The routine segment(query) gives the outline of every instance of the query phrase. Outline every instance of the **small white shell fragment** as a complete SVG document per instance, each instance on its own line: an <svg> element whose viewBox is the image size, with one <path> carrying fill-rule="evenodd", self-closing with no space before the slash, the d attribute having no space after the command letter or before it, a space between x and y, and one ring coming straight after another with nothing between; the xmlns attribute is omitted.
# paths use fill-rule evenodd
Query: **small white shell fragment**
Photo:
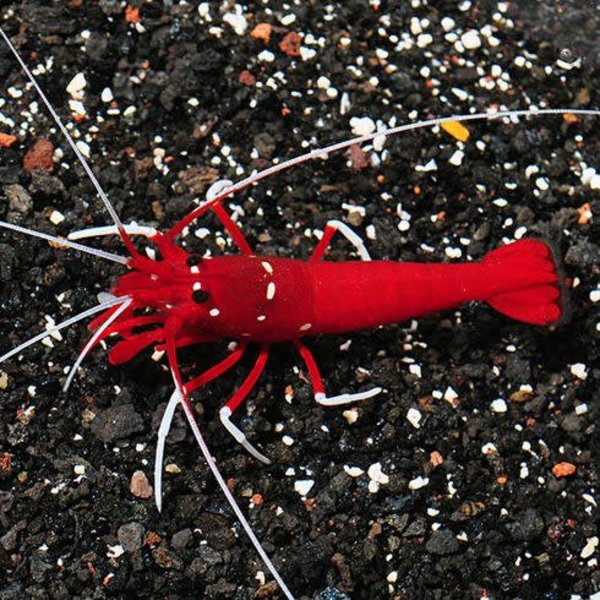
<svg viewBox="0 0 600 600"><path fill-rule="evenodd" d="M445 252L446 256L450 258L458 258L462 257L462 251L460 248L452 247L446 247Z"/></svg>
<svg viewBox="0 0 600 600"><path fill-rule="evenodd" d="M344 471L351 477L356 478L364 474L364 470L359 467L353 466L354 467L347 466L349 465L344 465Z"/></svg>
<svg viewBox="0 0 600 600"><path fill-rule="evenodd" d="M588 372L585 364L581 363L574 363L570 369L571 374L580 379L584 380L588 377Z"/></svg>
<svg viewBox="0 0 600 600"><path fill-rule="evenodd" d="M497 448L493 443L489 442L485 444L484 444L481 449L482 454L487 455L493 455L498 453Z"/></svg>
<svg viewBox="0 0 600 600"><path fill-rule="evenodd" d="M310 491L314 485L316 481L309 479L305 480L299 480L295 481L294 486L295 491L302 496L306 496Z"/></svg>
<svg viewBox="0 0 600 600"><path fill-rule="evenodd" d="M506 413L507 411L507 404L505 400L501 398L500 398L493 400L491 404L491 410L496 413Z"/></svg>
<svg viewBox="0 0 600 600"><path fill-rule="evenodd" d="M470 50L479 48L481 45L481 38L478 31L474 30L466 31L460 38L462 44L465 48Z"/></svg>
<svg viewBox="0 0 600 600"><path fill-rule="evenodd" d="M583 169L580 178L581 182L585 185L590 185L591 181L591 180L596 174L596 169L592 167L585 167L587 168Z"/></svg>
<svg viewBox="0 0 600 600"><path fill-rule="evenodd" d="M124 554L125 550L124 549L120 544L118 544L114 546L108 545L108 549L107 556L109 558L117 558Z"/></svg>
<svg viewBox="0 0 600 600"><path fill-rule="evenodd" d="M282 437L282 441L286 446L290 446L294 444L294 439L291 437L287 435L285 435Z"/></svg>
<svg viewBox="0 0 600 600"><path fill-rule="evenodd" d="M599 540L598 536L594 536L587 539L587 542L580 554L582 559L586 559L590 557L595 552L600 540Z"/></svg>
<svg viewBox="0 0 600 600"><path fill-rule="evenodd" d="M91 154L90 146L85 142L81 140L80 140L76 142L76 145L78 149L84 157L89 158L90 158Z"/></svg>
<svg viewBox="0 0 600 600"><path fill-rule="evenodd" d="M460 166L462 163L464 156L464 152L460 150L456 150L449 159L448 162L453 165L456 166Z"/></svg>
<svg viewBox="0 0 600 600"><path fill-rule="evenodd" d="M85 466L81 464L78 464L74 466L74 473L77 475L84 475L86 471L86 470Z"/></svg>
<svg viewBox="0 0 600 600"><path fill-rule="evenodd" d="M325 90L329 88L331 84L331 82L329 78L325 76L320 76L317 80L316 84L319 89L323 89Z"/></svg>
<svg viewBox="0 0 600 600"><path fill-rule="evenodd" d="M371 494L376 494L379 490L380 485L376 481L370 480L368 484L368 489Z"/></svg>
<svg viewBox="0 0 600 600"><path fill-rule="evenodd" d="M106 87L102 90L101 95L101 100L106 103L109 103L113 101L114 97L113 93L111 89L107 87Z"/></svg>
<svg viewBox="0 0 600 600"><path fill-rule="evenodd" d="M422 369L420 365L418 364L412 364L410 365L409 366L409 372L419 378L423 377L422 376Z"/></svg>
<svg viewBox="0 0 600 600"><path fill-rule="evenodd" d="M72 79L69 83L66 88L67 93L75 100L80 100L84 97L83 91L87 85L87 82L84 73L78 72Z"/></svg>
<svg viewBox="0 0 600 600"><path fill-rule="evenodd" d="M399 231L404 232L408 231L410 228L410 221L404 219L399 222L398 227Z"/></svg>
<svg viewBox="0 0 600 600"><path fill-rule="evenodd" d="M410 408L407 412L406 419L412 424L414 428L419 429L420 427L420 422L422 418L422 415L420 411L414 408Z"/></svg>
<svg viewBox="0 0 600 600"><path fill-rule="evenodd" d="M49 219L54 225L58 225L64 221L65 219L64 215L58 211L57 210L53 210L49 217Z"/></svg>
<svg viewBox="0 0 600 600"><path fill-rule="evenodd" d="M377 462L377 463L372 464L369 468L367 472L368 477L373 481L379 484L387 484L389 481L389 476L383 473L381 463Z"/></svg>
<svg viewBox="0 0 600 600"><path fill-rule="evenodd" d="M455 20L449 17L443 17L441 21L441 25L444 31L447 32L451 31L454 28L455 24Z"/></svg>
<svg viewBox="0 0 600 600"><path fill-rule="evenodd" d="M263 50L258 54L257 59L261 62L267 62L269 63L274 61L275 59L275 55L271 52L268 50Z"/></svg>
<svg viewBox="0 0 600 600"><path fill-rule="evenodd" d="M592 290L590 293L590 300L595 303L600 301L600 289L595 289L597 290Z"/></svg>
<svg viewBox="0 0 600 600"><path fill-rule="evenodd" d="M585 403L581 403L575 407L575 413L580 416L581 415L586 414L588 411L588 405Z"/></svg>
<svg viewBox="0 0 600 600"><path fill-rule="evenodd" d="M527 232L527 228L524 226L519 226L515 231L513 236L515 240L518 240L522 238Z"/></svg>
<svg viewBox="0 0 600 600"><path fill-rule="evenodd" d="M535 182L537 188L538 187L541 191L545 191L549 189L550 185L549 180L545 177L538 177Z"/></svg>
<svg viewBox="0 0 600 600"><path fill-rule="evenodd" d="M425 48L433 42L433 37L431 34L427 33L423 33L418 36L417 41L417 47L421 48Z"/></svg>
<svg viewBox="0 0 600 600"><path fill-rule="evenodd" d="M342 415L346 420L349 424L353 424L358 420L359 414L358 410L354 409L350 409L343 411Z"/></svg>
<svg viewBox="0 0 600 600"><path fill-rule="evenodd" d="M428 172L435 171L438 169L436 161L433 158L424 165L416 165L415 170L415 171L420 172Z"/></svg>
<svg viewBox="0 0 600 600"><path fill-rule="evenodd" d="M410 481L408 485L409 489L413 490L417 490L427 486L429 482L429 478L420 476L418 476Z"/></svg>
<svg viewBox="0 0 600 600"><path fill-rule="evenodd" d="M353 117L350 121L350 125L352 133L356 136L368 135L374 132L376 128L375 122L369 117Z"/></svg>
<svg viewBox="0 0 600 600"><path fill-rule="evenodd" d="M458 398L458 395L453 388L449 386L446 390L443 397L445 401L452 403L453 402Z"/></svg>
<svg viewBox="0 0 600 600"><path fill-rule="evenodd" d="M223 21L232 27L237 35L241 36L245 33L248 26L248 22L244 16L241 12L238 5L235 5L239 12L232 12L226 13L223 17Z"/></svg>

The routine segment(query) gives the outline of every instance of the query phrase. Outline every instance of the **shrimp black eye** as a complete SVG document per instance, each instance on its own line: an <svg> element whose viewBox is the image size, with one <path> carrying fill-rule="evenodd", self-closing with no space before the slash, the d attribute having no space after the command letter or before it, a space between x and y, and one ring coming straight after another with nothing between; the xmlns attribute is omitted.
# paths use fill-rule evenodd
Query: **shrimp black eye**
<svg viewBox="0 0 600 600"><path fill-rule="evenodd" d="M191 267L194 266L200 265L203 261L202 257L200 255L196 254L192 254L187 257L186 262L187 266Z"/></svg>
<svg viewBox="0 0 600 600"><path fill-rule="evenodd" d="M210 296L210 294L205 290L199 289L201 290L197 290L193 291L192 296L193 301L199 304L201 304L207 302Z"/></svg>

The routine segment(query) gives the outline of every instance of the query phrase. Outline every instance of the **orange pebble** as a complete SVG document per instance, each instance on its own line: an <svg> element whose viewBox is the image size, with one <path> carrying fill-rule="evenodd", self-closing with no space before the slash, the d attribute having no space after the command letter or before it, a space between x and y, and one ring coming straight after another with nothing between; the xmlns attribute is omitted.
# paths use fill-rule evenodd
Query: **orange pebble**
<svg viewBox="0 0 600 600"><path fill-rule="evenodd" d="M250 35L256 39L262 40L265 44L269 43L272 30L272 26L268 23L263 22L256 25L250 33Z"/></svg>
<svg viewBox="0 0 600 600"><path fill-rule="evenodd" d="M591 220L593 215L591 205L590 203L585 203L577 209L578 215L579 215L578 220L578 224L587 224Z"/></svg>
<svg viewBox="0 0 600 600"><path fill-rule="evenodd" d="M17 139L15 136L7 134L0 132L0 147L4 147L7 148L11 146L12 146Z"/></svg>
<svg viewBox="0 0 600 600"><path fill-rule="evenodd" d="M505 475L501 475L496 478L497 483L500 485L504 485L507 483L508 477Z"/></svg>
<svg viewBox="0 0 600 600"><path fill-rule="evenodd" d="M571 113L566 113L564 114L563 115L563 119L567 124L571 124L580 122L580 118L578 116Z"/></svg>
<svg viewBox="0 0 600 600"><path fill-rule="evenodd" d="M256 493L252 495L251 500L257 506L262 504L264 500L261 494L260 493Z"/></svg>
<svg viewBox="0 0 600 600"><path fill-rule="evenodd" d="M552 472L556 478L560 478L567 477L573 475L576 471L576 466L571 463L567 462L560 462L552 467Z"/></svg>
<svg viewBox="0 0 600 600"><path fill-rule="evenodd" d="M146 535L144 541L146 545L150 546L154 545L158 545L161 541L161 536L157 533L153 531L149 531Z"/></svg>
<svg viewBox="0 0 600 600"><path fill-rule="evenodd" d="M126 22L131 23L140 23L141 21L139 8L128 5L125 10L125 18Z"/></svg>
<svg viewBox="0 0 600 600"><path fill-rule="evenodd" d="M443 462L443 458L441 454L437 451L434 451L430 453L430 460L431 464L435 467L441 465Z"/></svg>
<svg viewBox="0 0 600 600"><path fill-rule="evenodd" d="M462 142L466 142L469 138L470 134L469 130L461 123L457 121L449 121L441 124L441 128L448 133L453 137L458 140Z"/></svg>

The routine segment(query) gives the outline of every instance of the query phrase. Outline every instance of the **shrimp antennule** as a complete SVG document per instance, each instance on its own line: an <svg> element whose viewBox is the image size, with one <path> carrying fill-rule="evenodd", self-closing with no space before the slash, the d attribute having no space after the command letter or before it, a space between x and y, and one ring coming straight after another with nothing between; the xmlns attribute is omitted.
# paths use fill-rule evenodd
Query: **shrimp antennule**
<svg viewBox="0 0 600 600"><path fill-rule="evenodd" d="M43 332L24 342L11 350L0 357L0 363L17 354L32 345L46 338L56 332L98 313L119 305L127 303L130 297L117 297L109 300L84 311L64 321L49 328Z"/></svg>

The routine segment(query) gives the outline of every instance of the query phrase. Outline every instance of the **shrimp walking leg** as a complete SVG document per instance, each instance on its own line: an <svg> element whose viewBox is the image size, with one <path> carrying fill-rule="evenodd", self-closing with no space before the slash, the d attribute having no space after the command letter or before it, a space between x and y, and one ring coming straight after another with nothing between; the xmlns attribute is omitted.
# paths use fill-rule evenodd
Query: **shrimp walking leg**
<svg viewBox="0 0 600 600"><path fill-rule="evenodd" d="M309 259L309 262L314 262L322 259L332 239L336 232L341 233L356 249L362 261L370 261L371 259L362 239L346 224L338 220L330 220L327 224L325 230L321 239L318 243Z"/></svg>
<svg viewBox="0 0 600 600"><path fill-rule="evenodd" d="M219 410L219 417L223 425L234 438L252 455L258 460L266 464L272 463L268 458L256 449L247 439L244 433L236 426L231 422L230 418L234 412L246 398L256 383L263 371L268 358L269 344L262 344L256 361L252 369L242 384L227 403Z"/></svg>
<svg viewBox="0 0 600 600"><path fill-rule="evenodd" d="M239 248L242 254L246 256L252 255L253 252L246 239L239 227L227 212L221 203L217 203L211 207L213 212L221 222L233 240ZM206 200L209 202L232 185L232 181L226 179L222 180L218 180L211 185L206 194Z"/></svg>
<svg viewBox="0 0 600 600"><path fill-rule="evenodd" d="M331 397L327 397L319 370L315 360L310 351L301 341L295 340L295 344L308 369L309 375L313 388L314 398L316 402L324 406L336 406L355 402L371 398L383 391L379 386L363 392L350 394L346 393Z"/></svg>
<svg viewBox="0 0 600 600"><path fill-rule="evenodd" d="M164 459L164 450L167 436L170 430L175 410L180 400L175 393L171 398L165 410L158 430L157 445L155 455L154 483L155 497L155 501L159 512L162 506L162 471ZM185 396L214 380L236 364L247 349L247 343L243 343L225 358L207 370L184 385L183 389Z"/></svg>

